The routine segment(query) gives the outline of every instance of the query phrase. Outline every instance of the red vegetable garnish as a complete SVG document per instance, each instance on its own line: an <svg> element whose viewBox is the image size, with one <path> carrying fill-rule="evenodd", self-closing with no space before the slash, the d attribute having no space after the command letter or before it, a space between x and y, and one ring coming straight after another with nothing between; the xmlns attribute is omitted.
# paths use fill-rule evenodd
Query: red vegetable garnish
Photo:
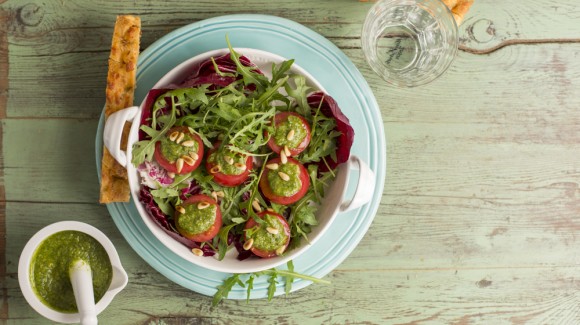
<svg viewBox="0 0 580 325"><path fill-rule="evenodd" d="M331 169L335 168L340 164L345 162L349 159L350 153L354 138L354 130L351 125L348 118L343 114L335 100L330 96L321 92L316 92L309 95L307 99L309 105L316 111L320 106L321 113L328 117L333 117L336 121L337 125L335 130L342 134L337 139L337 150L336 154L337 158L336 162L329 158L326 161ZM323 172L328 170L327 166L322 161L319 165L319 170Z"/></svg>

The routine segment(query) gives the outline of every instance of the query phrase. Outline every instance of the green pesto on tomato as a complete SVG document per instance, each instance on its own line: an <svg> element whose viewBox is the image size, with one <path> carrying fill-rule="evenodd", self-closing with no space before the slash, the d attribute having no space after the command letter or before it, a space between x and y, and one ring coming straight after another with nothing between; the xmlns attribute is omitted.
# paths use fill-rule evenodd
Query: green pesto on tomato
<svg viewBox="0 0 580 325"><path fill-rule="evenodd" d="M198 152L199 143L193 139L189 133L183 133L184 135L183 139L179 144L174 141L172 141L167 137L163 137L160 141L161 153L170 163L174 163L178 158L189 155L190 152ZM191 147L186 147L182 145L182 143L189 140L193 140L193 146Z"/></svg>
<svg viewBox="0 0 580 325"><path fill-rule="evenodd" d="M265 251L274 251L280 247L285 245L289 237L286 235L284 226L280 220L275 216L265 214L264 219L266 221L266 225L259 228L254 228L255 231L249 236L254 239L253 247ZM278 230L277 234L272 234L265 229L268 227L274 228Z"/></svg>
<svg viewBox="0 0 580 325"><path fill-rule="evenodd" d="M289 197L297 193L302 187L302 183L299 177L300 173L300 169L298 165L290 163L280 164L278 170L269 171L267 177L270 187L273 193L278 196ZM286 173L289 177L288 181L283 180L279 175L279 172Z"/></svg>
<svg viewBox="0 0 580 325"><path fill-rule="evenodd" d="M89 235L78 231L61 231L50 236L41 243L34 253L30 266L30 281L34 292L45 305L57 311L68 313L74 313L78 311L69 274L69 269L75 261L81 259L91 266L95 303L101 299L110 285L112 277L112 268L109 257L106 251L98 241Z"/></svg>
<svg viewBox="0 0 580 325"><path fill-rule="evenodd" d="M208 207L203 209L199 209L197 204L190 204L183 206L186 212L179 216L176 221L178 227L188 234L199 234L203 233L207 231L214 225L216 216L216 206L212 204Z"/></svg>
<svg viewBox="0 0 580 325"><path fill-rule="evenodd" d="M286 120L277 124L276 125L276 131L274 135L274 139L277 145L281 147L286 145L290 148L295 148L300 145L307 135L307 131L302 121L298 116L288 115ZM291 141L286 138L290 130L294 130L294 136Z"/></svg>
<svg viewBox="0 0 580 325"><path fill-rule="evenodd" d="M235 166L237 164L242 164L245 168L247 158L239 154L235 153L230 150L224 149L226 150L217 151L210 154L208 158L208 162L214 165L220 165L220 173L227 175L240 175L246 170ZM226 160L227 159L229 160L230 157L232 159L229 164Z"/></svg>

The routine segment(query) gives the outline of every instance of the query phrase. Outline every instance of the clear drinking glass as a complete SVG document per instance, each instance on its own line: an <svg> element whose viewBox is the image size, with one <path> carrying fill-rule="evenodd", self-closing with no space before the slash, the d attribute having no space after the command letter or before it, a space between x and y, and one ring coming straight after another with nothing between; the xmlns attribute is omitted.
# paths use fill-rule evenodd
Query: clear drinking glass
<svg viewBox="0 0 580 325"><path fill-rule="evenodd" d="M458 46L458 28L450 10L439 0L379 0L373 6L368 13L364 23L361 38L363 51L367 61L373 70L385 80L390 83L399 86L412 87L425 84L434 80L446 71L452 62L456 54Z"/></svg>

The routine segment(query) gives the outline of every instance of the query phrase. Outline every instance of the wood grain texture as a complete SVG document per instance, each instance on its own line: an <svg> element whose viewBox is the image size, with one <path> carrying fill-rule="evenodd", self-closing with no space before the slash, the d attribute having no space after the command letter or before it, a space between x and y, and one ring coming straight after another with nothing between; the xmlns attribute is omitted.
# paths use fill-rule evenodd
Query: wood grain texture
<svg viewBox="0 0 580 325"><path fill-rule="evenodd" d="M0 82L10 82L0 92L6 103L2 120L1 183L6 189L4 223L4 248L6 277L2 276L4 310L0 314L0 321L9 324L46 324L25 302L16 283L18 256L28 238L45 225L62 220L82 220L103 230L117 247L130 276L129 285L100 317L101 324L548 324L579 324L580 218L580 132L580 25L576 1L532 0L522 3L497 0L475 1L460 30L462 49L447 74L429 85L414 89L393 89L371 72L361 52L359 34L365 13L372 4L351 0L327 1L159 1L8 1L0 4L7 47L0 46ZM94 139L98 117L103 108L107 58L114 19L119 14L137 14L143 18L143 48L176 28L202 19L233 13L271 14L295 20L327 37L344 51L367 79L380 105L387 138L388 163L385 189L375 221L355 251L328 277L332 285L313 285L285 297L268 301L226 301L216 308L210 308L211 299L179 287L149 267L129 246L110 219L106 208L95 203L99 195L94 153Z"/></svg>

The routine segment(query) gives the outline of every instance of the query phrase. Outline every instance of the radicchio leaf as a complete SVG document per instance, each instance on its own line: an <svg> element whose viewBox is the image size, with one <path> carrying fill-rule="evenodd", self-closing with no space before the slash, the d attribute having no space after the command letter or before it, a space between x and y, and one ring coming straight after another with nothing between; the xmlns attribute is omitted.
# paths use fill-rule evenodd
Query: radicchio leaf
<svg viewBox="0 0 580 325"><path fill-rule="evenodd" d="M204 84L209 84L221 87L225 87L238 79L232 76L222 75L223 74L231 74L237 72L236 64L230 59L230 52L219 57L215 58L213 63L211 59L206 60L198 66L194 67L185 80L178 85L181 88L195 87ZM242 65L256 68L256 72L263 74L249 59L244 56L240 56L239 59ZM215 66L218 66L219 72L215 70Z"/></svg>
<svg viewBox="0 0 580 325"><path fill-rule="evenodd" d="M309 106L316 109L320 106L320 112L328 117L333 117L336 121L336 126L335 130L342 134L337 139L337 151L336 153L337 161L330 159L325 159L331 169L335 169L338 165L347 161L350 157L350 153L354 138L354 130L350 123L348 118L343 114L335 100L331 96L319 91L309 95L307 99ZM323 172L329 170L324 162L320 162L319 165L319 171Z"/></svg>

